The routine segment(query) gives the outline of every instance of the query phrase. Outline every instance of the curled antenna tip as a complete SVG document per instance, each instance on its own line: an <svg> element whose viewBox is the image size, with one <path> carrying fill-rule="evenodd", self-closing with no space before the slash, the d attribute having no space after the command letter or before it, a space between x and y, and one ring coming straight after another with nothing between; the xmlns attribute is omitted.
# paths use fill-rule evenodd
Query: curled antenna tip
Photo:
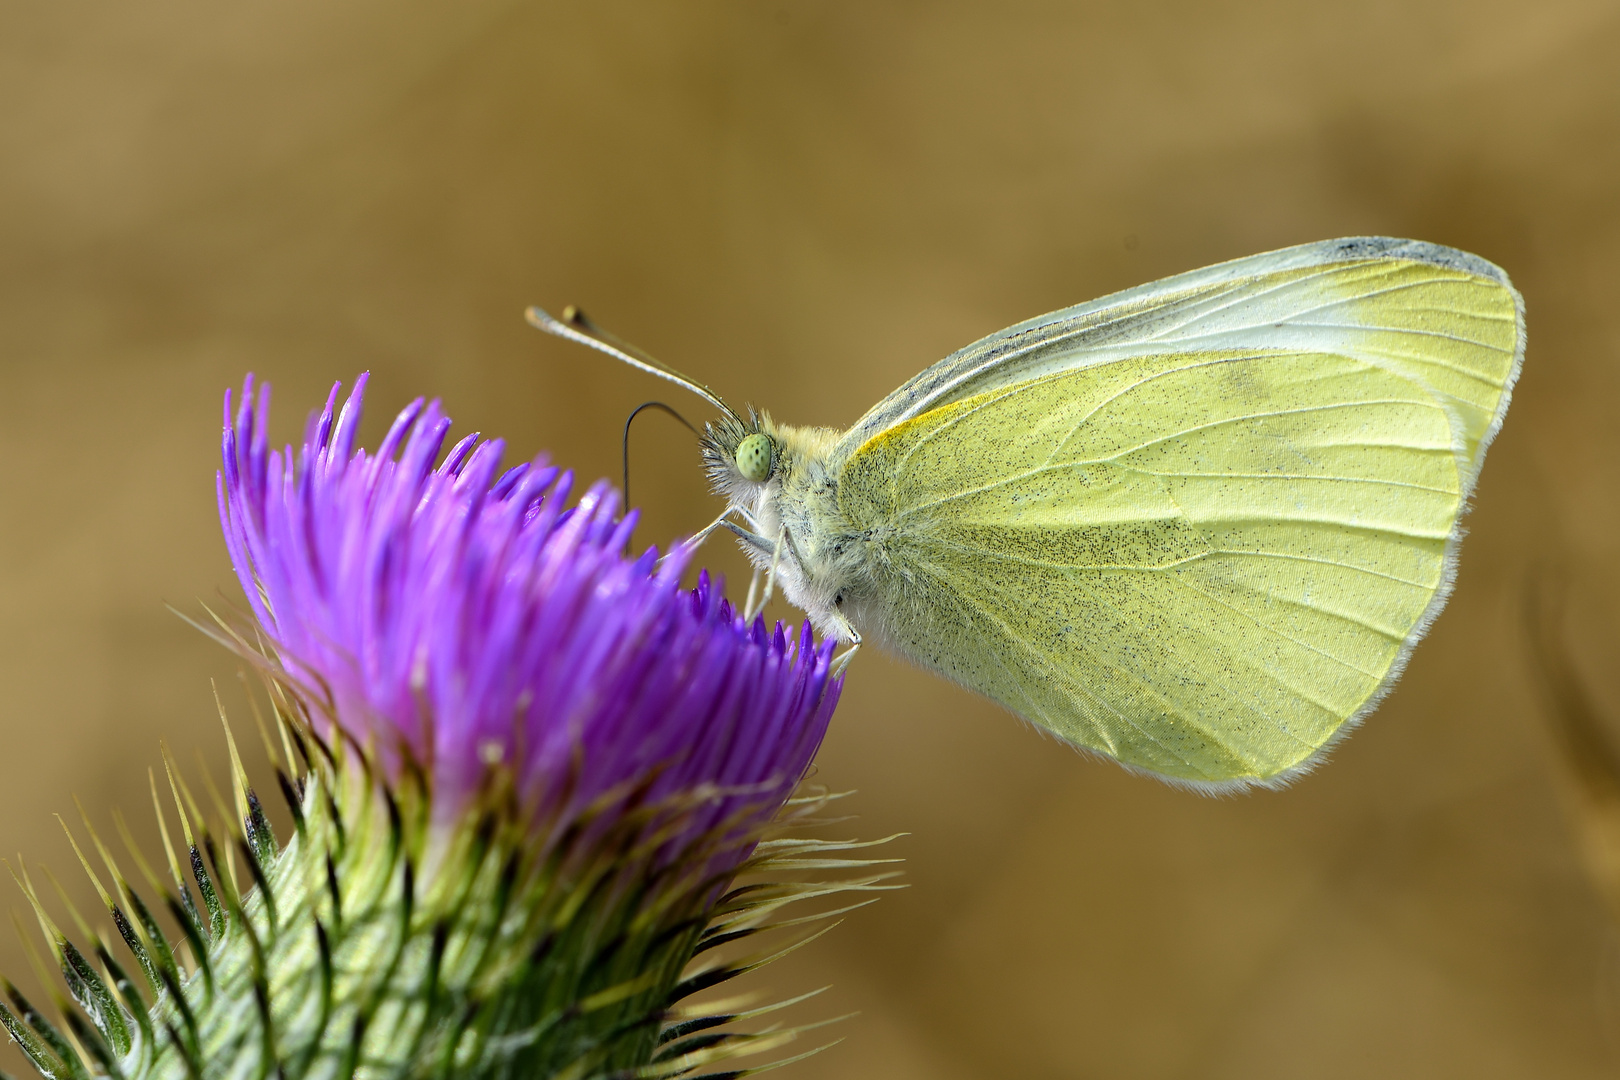
<svg viewBox="0 0 1620 1080"><path fill-rule="evenodd" d="M579 331L571 314L575 309L571 306L564 310L564 317L560 319L538 306L529 306L525 311L525 319L531 325L546 332L567 337Z"/></svg>
<svg viewBox="0 0 1620 1080"><path fill-rule="evenodd" d="M596 339L606 337L578 306L570 304L562 310L561 318L554 316L539 306L532 305L525 309L525 319L532 326L548 333L598 347L602 344Z"/></svg>

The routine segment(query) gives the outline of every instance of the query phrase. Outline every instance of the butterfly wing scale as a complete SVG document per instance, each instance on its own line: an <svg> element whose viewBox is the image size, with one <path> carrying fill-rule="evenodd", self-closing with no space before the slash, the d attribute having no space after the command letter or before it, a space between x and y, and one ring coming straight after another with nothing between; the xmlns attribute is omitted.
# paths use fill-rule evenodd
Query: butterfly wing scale
<svg viewBox="0 0 1620 1080"><path fill-rule="evenodd" d="M1348 259L1342 242L1248 259L1010 329L939 364L890 398L891 420L857 444L842 466L838 497L843 514L870 539L871 619L893 646L1077 744L1193 785L1270 782L1296 773L1379 698L1444 600L1453 572L1458 524L1486 445L1499 423L1522 352L1522 309L1501 272L1472 257L1422 244Z"/></svg>

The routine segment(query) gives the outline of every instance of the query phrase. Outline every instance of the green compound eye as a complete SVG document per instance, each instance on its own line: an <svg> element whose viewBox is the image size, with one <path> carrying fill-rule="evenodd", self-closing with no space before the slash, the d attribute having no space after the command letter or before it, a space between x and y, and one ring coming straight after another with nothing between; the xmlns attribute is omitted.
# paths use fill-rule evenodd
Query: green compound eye
<svg viewBox="0 0 1620 1080"><path fill-rule="evenodd" d="M757 432L746 437L739 443L735 455L737 468L746 479L755 482L763 482L770 477L773 461L773 443L769 436Z"/></svg>

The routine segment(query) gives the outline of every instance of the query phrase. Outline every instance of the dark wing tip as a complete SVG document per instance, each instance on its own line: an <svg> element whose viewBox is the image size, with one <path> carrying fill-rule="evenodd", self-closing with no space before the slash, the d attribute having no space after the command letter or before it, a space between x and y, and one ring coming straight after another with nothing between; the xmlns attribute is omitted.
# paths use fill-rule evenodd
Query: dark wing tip
<svg viewBox="0 0 1620 1080"><path fill-rule="evenodd" d="M1330 250L1335 261L1368 258L1391 258L1408 259L1467 272L1511 287L1508 275L1497 265L1477 255L1458 249L1424 241L1387 237L1351 237L1327 242L1321 246Z"/></svg>

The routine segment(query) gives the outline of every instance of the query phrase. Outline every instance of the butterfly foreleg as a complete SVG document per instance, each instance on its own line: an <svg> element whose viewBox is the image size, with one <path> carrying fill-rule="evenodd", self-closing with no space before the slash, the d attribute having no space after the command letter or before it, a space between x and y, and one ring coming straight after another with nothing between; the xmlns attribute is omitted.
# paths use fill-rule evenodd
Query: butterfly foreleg
<svg viewBox="0 0 1620 1080"><path fill-rule="evenodd" d="M762 611L771 598L779 569L782 551L787 539L787 531L784 525L779 531L775 542L772 546L772 556L766 576L764 589L757 609L752 606L753 589L750 589L750 601L747 617L750 621Z"/></svg>
<svg viewBox="0 0 1620 1080"><path fill-rule="evenodd" d="M752 524L751 516L740 507L728 506L719 516L697 533L685 540L681 546L687 552L696 551L714 530L722 526L728 527L741 536L752 535L738 530L738 527L728 519L735 513L740 513Z"/></svg>
<svg viewBox="0 0 1620 1080"><path fill-rule="evenodd" d="M774 543L766 538L727 519L723 516L711 528L723 525L756 551L771 553L770 571L767 577L763 596L759 597L757 607L755 602L758 583L761 571L756 567L751 581L746 603L742 609L745 619L750 621L763 609L771 594L773 582L778 568L785 530L780 534Z"/></svg>

